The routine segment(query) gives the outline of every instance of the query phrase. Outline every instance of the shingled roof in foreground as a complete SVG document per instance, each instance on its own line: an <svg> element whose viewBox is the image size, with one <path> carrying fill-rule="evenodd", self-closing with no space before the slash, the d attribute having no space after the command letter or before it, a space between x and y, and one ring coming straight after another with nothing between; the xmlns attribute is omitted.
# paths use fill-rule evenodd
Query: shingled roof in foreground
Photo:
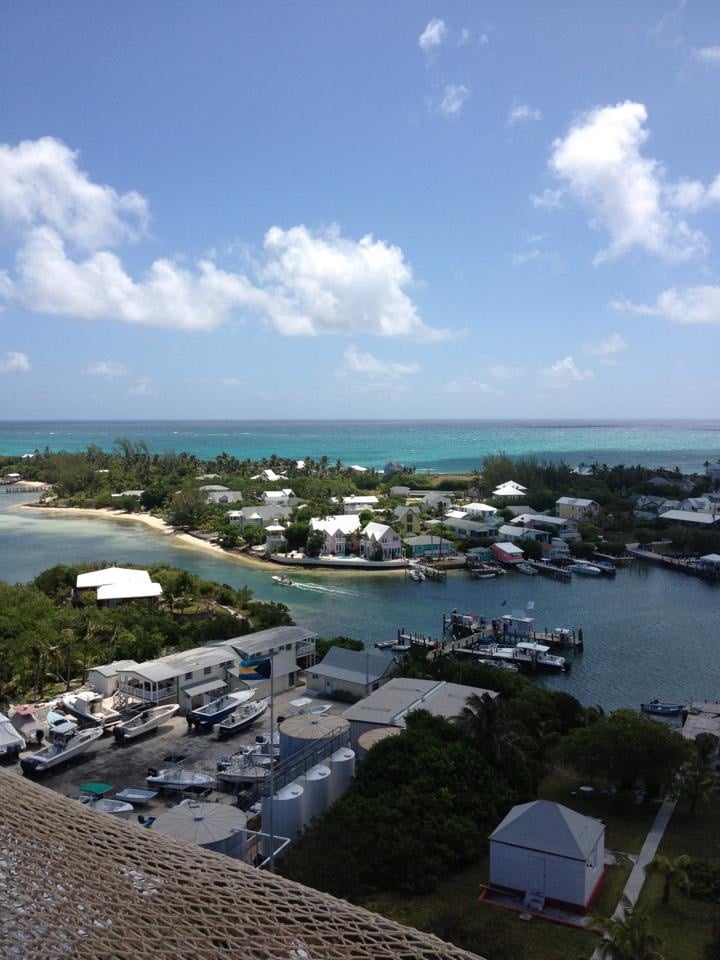
<svg viewBox="0 0 720 960"><path fill-rule="evenodd" d="M197 960L413 960L478 960L468 953L435 938L296 883L254 869L242 863L99 813L12 773L0 771L0 957L21 960L94 960L98 958L172 960L187 956Z"/></svg>

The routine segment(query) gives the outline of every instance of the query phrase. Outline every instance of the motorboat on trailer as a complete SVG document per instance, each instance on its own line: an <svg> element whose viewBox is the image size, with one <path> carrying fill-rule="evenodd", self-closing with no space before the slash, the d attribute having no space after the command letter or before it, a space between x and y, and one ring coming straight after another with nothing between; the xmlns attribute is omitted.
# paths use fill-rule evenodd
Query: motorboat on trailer
<svg viewBox="0 0 720 960"><path fill-rule="evenodd" d="M101 694L94 691L85 690L74 693L69 693L64 695L61 700L63 708L75 716L80 722L93 726L101 726L108 729L121 720L121 714L116 710L104 706L104 699Z"/></svg>
<svg viewBox="0 0 720 960"><path fill-rule="evenodd" d="M679 716L685 708L686 704L662 702L658 699L654 699L648 702L641 703L640 708L642 712L652 715L667 716Z"/></svg>
<svg viewBox="0 0 720 960"><path fill-rule="evenodd" d="M191 711L190 716L197 725L204 726L213 726L218 723L237 710L240 705L252 699L256 692L255 688L225 694L203 706Z"/></svg>
<svg viewBox="0 0 720 960"><path fill-rule="evenodd" d="M160 769L148 768L148 774L145 779L149 786L170 790L205 790L211 788L215 779L209 775L193 771L187 770L180 766L174 766Z"/></svg>
<svg viewBox="0 0 720 960"><path fill-rule="evenodd" d="M266 712L270 700L266 698L255 702L243 702L230 714L224 720L213 725L213 732L215 736L219 740L248 728Z"/></svg>
<svg viewBox="0 0 720 960"><path fill-rule="evenodd" d="M271 578L273 582L279 585L284 586L294 586L294 581L290 577L283 575L273 575Z"/></svg>
<svg viewBox="0 0 720 960"><path fill-rule="evenodd" d="M93 742L102 736L104 729L100 726L84 730L78 729L74 724L74 728L66 732L61 732L57 727L50 729L50 743L30 756L22 758L20 762L24 774L28 776L40 775L56 767L85 752Z"/></svg>
<svg viewBox="0 0 720 960"><path fill-rule="evenodd" d="M136 738L156 729L172 717L179 709L179 704L167 704L146 709L130 718L115 725L113 731L116 741L121 742Z"/></svg>

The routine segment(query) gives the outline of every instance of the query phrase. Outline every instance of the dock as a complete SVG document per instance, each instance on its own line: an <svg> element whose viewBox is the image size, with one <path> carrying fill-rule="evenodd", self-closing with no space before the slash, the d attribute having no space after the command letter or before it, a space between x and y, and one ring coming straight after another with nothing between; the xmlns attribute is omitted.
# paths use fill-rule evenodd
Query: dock
<svg viewBox="0 0 720 960"><path fill-rule="evenodd" d="M527 560L526 562L541 575L546 576L558 581L565 582L570 582L572 578L572 572L564 568L546 563L541 563L537 561Z"/></svg>
<svg viewBox="0 0 720 960"><path fill-rule="evenodd" d="M635 558L674 570L712 582L720 582L720 570L706 567L700 567L696 559L684 559L667 556L643 549L638 545L628 546L628 552Z"/></svg>
<svg viewBox="0 0 720 960"><path fill-rule="evenodd" d="M488 621L484 617L473 614L460 614L454 611L449 614L443 614L443 637L451 636L453 643L469 639L471 645L475 643L489 643L499 641L510 643L531 641L541 643L553 648L571 648L580 653L584 648L584 632L582 627L575 629L560 627L542 630L535 629L533 617L518 618L511 615L505 615Z"/></svg>
<svg viewBox="0 0 720 960"><path fill-rule="evenodd" d="M438 581L444 581L447 577L447 569L443 567L438 567L422 561L415 561L410 565L410 570L414 568L420 571L425 577L427 579ZM406 570L406 576L409 574Z"/></svg>

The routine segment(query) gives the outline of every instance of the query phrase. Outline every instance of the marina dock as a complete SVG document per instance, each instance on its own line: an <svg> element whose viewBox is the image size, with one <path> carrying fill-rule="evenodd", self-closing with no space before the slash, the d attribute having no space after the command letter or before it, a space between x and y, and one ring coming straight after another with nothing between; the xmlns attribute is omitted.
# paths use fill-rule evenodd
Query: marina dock
<svg viewBox="0 0 720 960"><path fill-rule="evenodd" d="M562 567L553 565L548 563L541 563L537 561L528 560L527 563L540 574L558 581L565 582L570 582L572 578L572 572Z"/></svg>
<svg viewBox="0 0 720 960"><path fill-rule="evenodd" d="M635 558L703 579L713 582L720 582L720 569L701 566L696 559L684 559L667 556L643 549L638 545L627 546L629 553Z"/></svg>

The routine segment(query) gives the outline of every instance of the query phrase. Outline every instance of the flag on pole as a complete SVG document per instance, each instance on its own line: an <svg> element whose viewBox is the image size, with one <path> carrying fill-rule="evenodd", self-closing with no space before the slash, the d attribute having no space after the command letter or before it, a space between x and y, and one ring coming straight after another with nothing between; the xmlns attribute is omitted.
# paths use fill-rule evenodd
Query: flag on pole
<svg viewBox="0 0 720 960"><path fill-rule="evenodd" d="M257 680L270 678L272 673L272 661L270 657L242 660L240 664L239 673L240 679L247 680Z"/></svg>

